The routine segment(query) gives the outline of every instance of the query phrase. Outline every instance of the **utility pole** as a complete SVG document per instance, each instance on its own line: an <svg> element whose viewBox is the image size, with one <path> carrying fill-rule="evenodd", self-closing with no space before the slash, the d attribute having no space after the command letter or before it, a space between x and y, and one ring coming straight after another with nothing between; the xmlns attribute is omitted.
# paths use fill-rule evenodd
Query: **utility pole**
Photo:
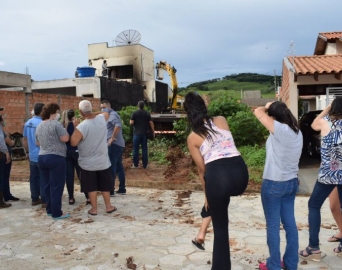
<svg viewBox="0 0 342 270"><path fill-rule="evenodd" d="M274 69L274 81L275 93L278 94L277 91L277 84L276 73L276 69Z"/></svg>

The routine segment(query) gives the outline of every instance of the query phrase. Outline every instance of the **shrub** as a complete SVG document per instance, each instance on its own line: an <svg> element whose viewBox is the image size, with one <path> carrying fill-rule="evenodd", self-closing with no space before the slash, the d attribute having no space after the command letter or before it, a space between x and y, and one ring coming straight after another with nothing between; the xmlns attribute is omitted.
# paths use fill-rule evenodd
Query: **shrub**
<svg viewBox="0 0 342 270"><path fill-rule="evenodd" d="M257 145L253 146L243 146L238 149L240 151L241 155L246 163L248 168L250 180L259 183L262 181L262 176L265 162L266 154L266 150L264 146L260 146Z"/></svg>
<svg viewBox="0 0 342 270"><path fill-rule="evenodd" d="M133 128L129 123L129 121L133 112L137 110L137 107L135 106L128 106L123 108L117 113L119 114L122 121L122 132L125 142L129 142L132 141L133 133Z"/></svg>
<svg viewBox="0 0 342 270"><path fill-rule="evenodd" d="M252 145L258 144L259 145L264 144L265 140L269 133L266 128L262 125L260 123L251 111L240 111L229 117L227 119L229 126L234 138L235 143L237 146Z"/></svg>
<svg viewBox="0 0 342 270"><path fill-rule="evenodd" d="M220 115L226 117L231 116L240 111L246 111L250 110L248 106L244 104L240 103L234 98L229 95L229 93L222 93L219 98L218 98L214 100L212 99L208 107L208 111L210 115L214 116L218 116Z"/></svg>
<svg viewBox="0 0 342 270"><path fill-rule="evenodd" d="M188 122L186 118L182 118L177 121L174 121L173 124L173 130L176 131L176 132L175 136L179 144L185 144L187 140L187 136L190 134L190 130L188 128Z"/></svg>

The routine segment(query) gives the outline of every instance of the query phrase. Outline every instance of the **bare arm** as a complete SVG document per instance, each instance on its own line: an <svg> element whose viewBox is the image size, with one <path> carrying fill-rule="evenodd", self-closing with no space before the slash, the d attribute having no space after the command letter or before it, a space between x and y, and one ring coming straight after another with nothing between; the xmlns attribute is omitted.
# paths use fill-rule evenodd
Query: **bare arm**
<svg viewBox="0 0 342 270"><path fill-rule="evenodd" d="M323 118L328 115L331 108L331 104L329 104L314 120L311 126L313 130L319 131L324 130L327 124L327 120L326 122Z"/></svg>
<svg viewBox="0 0 342 270"><path fill-rule="evenodd" d="M77 129L75 129L74 132L71 137L70 141L70 145L73 146L77 146L79 143L83 138L83 136L81 132Z"/></svg>
<svg viewBox="0 0 342 270"><path fill-rule="evenodd" d="M70 137L69 134L65 134L67 135L61 136L59 137L62 142L68 142Z"/></svg>
<svg viewBox="0 0 342 270"><path fill-rule="evenodd" d="M267 114L266 112L271 104L272 104L272 102L268 102L265 107L259 107L254 110L254 114L262 125L268 130L272 133L274 133L274 119Z"/></svg>
<svg viewBox="0 0 342 270"><path fill-rule="evenodd" d="M154 125L153 121L149 121L149 124L151 129L153 133L154 138L155 136L155 132Z"/></svg>
<svg viewBox="0 0 342 270"><path fill-rule="evenodd" d="M107 112L103 112L102 114L104 115L105 119L106 123L107 122L110 116L111 115Z"/></svg>
<svg viewBox="0 0 342 270"><path fill-rule="evenodd" d="M10 138L8 133L6 131L6 135L7 137L5 139L6 144L10 146L13 146L14 145L14 141Z"/></svg>
<svg viewBox="0 0 342 270"><path fill-rule="evenodd" d="M129 123L130 125L134 125L134 120L130 120Z"/></svg>

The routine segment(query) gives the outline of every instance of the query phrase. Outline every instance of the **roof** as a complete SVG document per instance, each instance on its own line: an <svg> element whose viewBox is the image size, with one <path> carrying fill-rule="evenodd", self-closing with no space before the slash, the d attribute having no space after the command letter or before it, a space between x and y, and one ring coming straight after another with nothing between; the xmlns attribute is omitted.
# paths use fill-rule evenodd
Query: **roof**
<svg viewBox="0 0 342 270"><path fill-rule="evenodd" d="M334 43L337 40L341 40L342 42L342 32L324 32L318 34L317 40L314 52L314 55L323 55L325 50L326 44L328 42Z"/></svg>
<svg viewBox="0 0 342 270"><path fill-rule="evenodd" d="M342 54L337 55L326 55L304 56L297 56L291 57L293 56L287 57L287 58L294 67L296 75L315 74L333 74L342 72Z"/></svg>

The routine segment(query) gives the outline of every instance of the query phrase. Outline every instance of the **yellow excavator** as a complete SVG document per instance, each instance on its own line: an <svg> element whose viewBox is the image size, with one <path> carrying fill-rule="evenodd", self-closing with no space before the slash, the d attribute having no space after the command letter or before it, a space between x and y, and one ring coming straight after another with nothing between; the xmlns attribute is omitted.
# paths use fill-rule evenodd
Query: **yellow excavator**
<svg viewBox="0 0 342 270"><path fill-rule="evenodd" d="M160 62L156 64L157 74L157 79L162 80L164 79L163 72L164 70L167 71L170 77L170 80L172 88L172 95L170 105L170 109L172 110L176 110L182 108L177 106L177 99L178 85L176 75L177 70L176 70L174 66L172 66L164 61L160 61Z"/></svg>

